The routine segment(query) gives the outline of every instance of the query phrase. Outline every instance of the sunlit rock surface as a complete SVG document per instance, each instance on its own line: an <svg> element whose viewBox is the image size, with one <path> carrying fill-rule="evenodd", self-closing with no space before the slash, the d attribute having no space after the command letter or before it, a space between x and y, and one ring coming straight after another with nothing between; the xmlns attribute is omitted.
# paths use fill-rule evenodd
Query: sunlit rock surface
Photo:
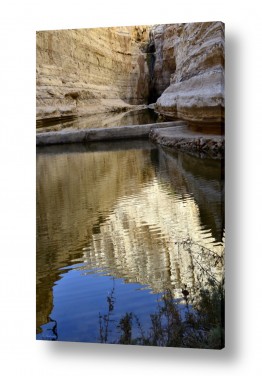
<svg viewBox="0 0 262 376"><path fill-rule="evenodd" d="M148 68L146 59L145 46L148 40L149 26L135 26L133 27L122 27L87 29L44 31L37 32L36 41L36 55L37 119L43 119L75 116L110 111L119 111L129 108L131 104L142 104L147 102L148 92Z"/></svg>
<svg viewBox="0 0 262 376"><path fill-rule="evenodd" d="M166 89L157 101L156 110L166 116L173 118L179 118L194 123L198 123L210 125L223 123L224 119L224 24L220 22L208 22L204 23L190 23L184 24L162 25L155 28L155 39L156 51L155 74L156 85L159 95L162 89ZM167 83L169 78L170 84Z"/></svg>
<svg viewBox="0 0 262 376"><path fill-rule="evenodd" d="M37 119L67 118L110 111L119 111L128 109L133 104L147 104L157 99L156 111L168 117L184 119L190 122L212 125L224 122L224 24L220 22L199 23L175 24L148 26L120 27L89 29L46 31L37 32L37 67L36 71L37 85Z"/></svg>

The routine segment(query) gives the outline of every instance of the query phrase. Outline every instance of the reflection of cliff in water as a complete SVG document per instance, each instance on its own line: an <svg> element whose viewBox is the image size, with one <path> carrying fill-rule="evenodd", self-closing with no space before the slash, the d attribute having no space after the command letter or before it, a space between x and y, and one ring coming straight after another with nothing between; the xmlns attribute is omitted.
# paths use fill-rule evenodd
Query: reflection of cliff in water
<svg viewBox="0 0 262 376"><path fill-rule="evenodd" d="M185 194L191 194L198 205L201 223L204 229L211 230L214 239L218 242L222 242L224 234L224 161L212 159L201 159L195 156L180 152L164 147L160 153L158 174L159 178L170 182L175 190L183 196Z"/></svg>
<svg viewBox="0 0 262 376"><path fill-rule="evenodd" d="M72 260L81 256L84 245L92 239L93 230L99 221L103 222L103 218L108 214L119 196L124 196L131 192L137 192L140 186L151 180L154 173L150 159L150 154L147 149L151 149L151 145L144 142L129 143L125 142L120 143L123 150L119 151L119 142L112 144L91 144L91 150L96 149L95 153L89 152L89 148L82 145L72 145L37 148L37 159L36 163L37 173L36 195L37 201L37 253L36 257L37 279L37 327L48 321L48 317L52 309L52 289L55 282L59 279L59 275L65 272L60 269L73 263ZM133 147L139 150L133 151Z"/></svg>
<svg viewBox="0 0 262 376"><path fill-rule="evenodd" d="M123 126L146 124L159 122L158 115L151 109L142 109L140 110L131 110L124 112L109 112L99 113L82 117L75 118L69 121L58 119L54 121L42 120L38 121L37 126L37 133L41 132L56 131L64 129L73 129L96 128L105 128Z"/></svg>
<svg viewBox="0 0 262 376"><path fill-rule="evenodd" d="M202 270L211 270L218 280L223 275L223 265L216 262L215 255L223 253L223 247L217 234L223 226L216 218L220 215L219 195L220 177L218 173L212 173L212 164L205 169L205 164L195 173L188 156L184 154L172 155L145 142L111 143L60 147L40 148L37 157L37 310L38 326L46 322L52 308L52 289L54 284L66 270L60 271L63 267L81 262L84 273L97 269L102 273L125 279L126 282L138 282L149 287L157 293L167 287L172 288L176 296L181 296L181 287L185 282L193 294L200 284L206 284L208 277ZM210 208L203 214L205 201ZM97 151L89 152L90 148Z"/></svg>
<svg viewBox="0 0 262 376"><path fill-rule="evenodd" d="M194 180L188 182L188 172L182 168L183 154L177 160L160 150L151 150L151 159L155 165L156 176L138 192L117 200L112 210L103 223L98 223L83 258L86 263L83 269L99 268L103 274L112 274L119 278L124 278L128 282L137 282L143 285L149 285L154 292L159 292L166 288L171 288L177 297L181 296L181 287L184 283L191 287L192 294L201 285L207 285L210 272L218 281L222 279L223 269L223 262L220 258L223 252L223 246L221 240L214 237L208 222L213 223L207 216L207 222L203 225L199 213L199 209L191 188ZM206 187L207 203L217 210L217 194L213 195L213 186L216 182L212 179L212 185ZM193 189L198 193L198 184ZM196 176L196 181L204 177ZM212 218L212 209L209 214Z"/></svg>

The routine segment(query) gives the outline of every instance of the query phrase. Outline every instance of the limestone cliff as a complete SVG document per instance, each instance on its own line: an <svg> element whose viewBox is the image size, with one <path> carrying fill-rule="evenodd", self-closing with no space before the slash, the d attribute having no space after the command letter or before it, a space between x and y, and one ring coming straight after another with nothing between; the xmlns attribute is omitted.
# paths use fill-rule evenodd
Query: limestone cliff
<svg viewBox="0 0 262 376"><path fill-rule="evenodd" d="M149 26L135 26L133 27L122 27L87 29L46 31L37 32L36 41L37 66L36 73L36 91L37 119L50 119L110 111L125 109L132 104L142 104L147 102L148 92L148 69L144 45L148 44Z"/></svg>
<svg viewBox="0 0 262 376"><path fill-rule="evenodd" d="M74 30L42 31L37 33L37 119L56 119L129 109L132 104L146 104L157 101L155 111L170 118L177 118L203 125L222 124L224 120L224 24L220 22L206 22L202 23L174 24L149 26L118 27Z"/></svg>
<svg viewBox="0 0 262 376"><path fill-rule="evenodd" d="M179 118L194 123L209 124L214 124L223 123L224 117L224 24L220 22L206 22L204 23L195 23L164 25L160 25L153 28L156 55L155 60L154 78L156 90L159 96L164 89L165 90L157 101L156 110L162 114L172 118Z"/></svg>

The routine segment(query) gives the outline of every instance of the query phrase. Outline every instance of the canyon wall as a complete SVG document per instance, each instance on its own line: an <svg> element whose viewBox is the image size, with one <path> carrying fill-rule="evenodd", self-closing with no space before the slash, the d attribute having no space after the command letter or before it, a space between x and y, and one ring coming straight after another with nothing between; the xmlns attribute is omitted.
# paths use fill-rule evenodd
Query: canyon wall
<svg viewBox="0 0 262 376"><path fill-rule="evenodd" d="M186 120L191 123L204 124L202 125L222 124L224 120L224 24L221 22L207 22L203 23L195 23L164 25L154 26L152 30L154 36L155 52L154 84L159 97L155 109L158 112L168 117Z"/></svg>
<svg viewBox="0 0 262 376"><path fill-rule="evenodd" d="M37 32L37 74L37 119L57 119L113 111L127 110L130 106L156 102L155 111L169 118L185 120L189 122L204 125L223 124L224 120L224 24L220 22L206 22L202 23L172 24L148 26L118 27L89 29L46 31Z"/></svg>
<svg viewBox="0 0 262 376"><path fill-rule="evenodd" d="M149 35L149 26L135 26L133 27L120 27L70 30L42 31L36 33L36 92L37 120L77 116L108 111L117 111L129 108L131 104L142 104L147 103L148 93L148 68L145 50Z"/></svg>

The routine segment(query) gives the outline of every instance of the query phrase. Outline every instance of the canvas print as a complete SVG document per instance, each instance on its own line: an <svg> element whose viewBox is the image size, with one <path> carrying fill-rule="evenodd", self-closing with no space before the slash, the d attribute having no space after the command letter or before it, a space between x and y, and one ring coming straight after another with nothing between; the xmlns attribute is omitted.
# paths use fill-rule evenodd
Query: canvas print
<svg viewBox="0 0 262 376"><path fill-rule="evenodd" d="M36 255L36 335L37 340L186 348L219 349L224 348L224 298L225 294L224 267L225 228L224 217L224 23L208 22L91 28L81 29L36 31L36 220L37 224Z"/></svg>

